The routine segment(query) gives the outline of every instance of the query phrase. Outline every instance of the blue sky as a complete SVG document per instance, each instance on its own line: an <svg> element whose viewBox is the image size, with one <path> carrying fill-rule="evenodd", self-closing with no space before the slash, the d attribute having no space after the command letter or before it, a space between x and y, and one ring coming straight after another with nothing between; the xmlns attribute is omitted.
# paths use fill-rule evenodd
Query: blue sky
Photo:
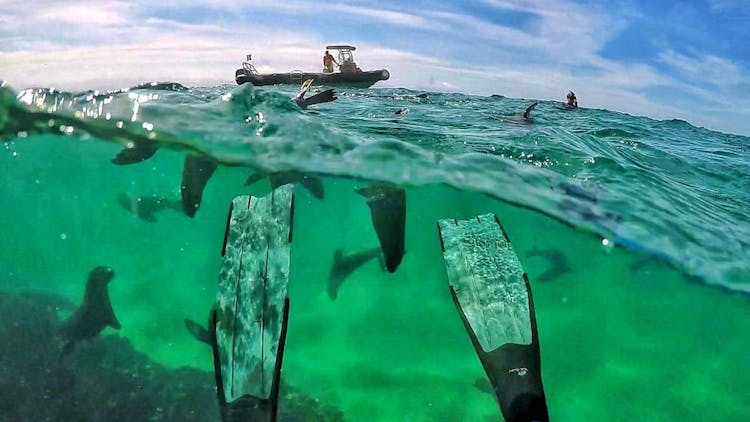
<svg viewBox="0 0 750 422"><path fill-rule="evenodd" d="M661 119L677 118L716 130L750 136L750 0L637 1L483 0L468 2L446 1L314 1L310 0L268 1L174 1L63 1L35 0L33 7L26 3L0 3L0 76L16 88L51 86L63 89L116 88L153 80L168 80L190 85L233 83L234 72L248 52L253 53L254 63L262 71L319 70L322 51L328 43L351 43L358 47L355 58L362 69L388 68L392 79L378 85L488 95L494 93L514 97L562 100L568 89L575 90L582 106L614 110Z"/></svg>

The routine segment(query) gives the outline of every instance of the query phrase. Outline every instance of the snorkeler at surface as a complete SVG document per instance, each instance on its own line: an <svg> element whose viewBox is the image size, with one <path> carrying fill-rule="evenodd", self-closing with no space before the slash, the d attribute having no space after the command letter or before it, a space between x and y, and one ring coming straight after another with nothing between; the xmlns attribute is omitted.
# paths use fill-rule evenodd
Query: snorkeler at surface
<svg viewBox="0 0 750 422"><path fill-rule="evenodd" d="M566 98L567 102L566 101L566 106L572 108L577 108L578 106L576 95L572 92L574 91L569 91L567 94Z"/></svg>

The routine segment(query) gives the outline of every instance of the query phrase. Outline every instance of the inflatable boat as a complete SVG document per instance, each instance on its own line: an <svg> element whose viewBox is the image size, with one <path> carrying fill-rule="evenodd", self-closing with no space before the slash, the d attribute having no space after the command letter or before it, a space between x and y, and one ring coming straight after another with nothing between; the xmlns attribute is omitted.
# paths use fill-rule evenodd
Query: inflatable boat
<svg viewBox="0 0 750 422"><path fill-rule="evenodd" d="M319 73L296 70L284 73L260 74L250 62L252 55L247 55L247 61L242 63L242 68L236 70L235 77L237 84L251 83L257 86L280 84L293 84L298 85L309 79L313 79L316 84L329 85L342 85L363 88L367 88L379 81L389 79L390 75L387 69L363 71L357 66L353 59L352 51L356 50L355 46L343 45L326 46L326 50L338 50L338 72L328 72L324 71Z"/></svg>

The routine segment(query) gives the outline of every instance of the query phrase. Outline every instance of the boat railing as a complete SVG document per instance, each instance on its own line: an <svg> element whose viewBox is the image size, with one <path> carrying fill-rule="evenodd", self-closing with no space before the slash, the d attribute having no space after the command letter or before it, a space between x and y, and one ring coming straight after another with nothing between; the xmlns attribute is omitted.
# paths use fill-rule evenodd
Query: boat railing
<svg viewBox="0 0 750 422"><path fill-rule="evenodd" d="M295 82L300 83L303 81L304 77L304 72L300 70L294 70L290 72L290 78L292 82Z"/></svg>
<svg viewBox="0 0 750 422"><path fill-rule="evenodd" d="M251 74L258 75L259 73L255 67L251 63L247 62L243 62L242 65L245 72Z"/></svg>

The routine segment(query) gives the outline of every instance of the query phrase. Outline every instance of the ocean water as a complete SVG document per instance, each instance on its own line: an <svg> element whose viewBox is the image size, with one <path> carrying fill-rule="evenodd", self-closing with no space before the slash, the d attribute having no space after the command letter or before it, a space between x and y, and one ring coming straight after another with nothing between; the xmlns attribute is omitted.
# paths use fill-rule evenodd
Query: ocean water
<svg viewBox="0 0 750 422"><path fill-rule="evenodd" d="M34 291L80 305L88 272L97 265L110 265L117 273L108 290L121 330L106 329L100 337L74 351L81 361L100 343L117 338L166 372L189 368L203 375L213 371L210 349L187 333L184 317L203 323L215 297L227 209L233 197L243 194L264 195L271 191L267 178L247 187L244 182L251 174L293 170L321 178L325 196L323 200L297 185L290 282L290 320L283 367L284 383L349 420L479 421L500 419L499 407L484 387L484 374L450 296L436 225L438 218L468 218L491 211L499 217L532 284L541 346L543 378L552 421L608 420L742 420L747 417L750 304L750 138L709 131L678 120L660 121L604 110L563 108L560 103L541 101L528 122L517 117L533 100L386 89L337 89L338 101L300 110L293 101L294 87L186 87L177 83L156 83L110 92L63 92L50 89L17 90L5 84L0 89L0 234L0 291L16 293ZM365 200L353 190L373 182L388 182L407 188L406 254L398 271L390 275L372 260L347 278L332 299L327 285L335 251L356 252L379 246ZM181 174L185 154L207 155L221 163L206 187L197 215L190 219L179 208ZM25 381L2 386L0 408L30 421L27 368L7 358L1 360L4 377ZM110 162L125 146L146 143L159 147L152 158L129 166ZM134 211L137 198L160 198L155 221L146 221ZM54 339L22 338L3 338L4 343L53 344ZM149 408L142 413L153 420L178 420L176 416ZM176 406L197 406L207 401L182 395ZM128 399L114 394L105 405L115 409ZM44 395L65 394L47 386ZM60 319L71 311L58 306ZM48 363L39 357L36 370Z"/></svg>

